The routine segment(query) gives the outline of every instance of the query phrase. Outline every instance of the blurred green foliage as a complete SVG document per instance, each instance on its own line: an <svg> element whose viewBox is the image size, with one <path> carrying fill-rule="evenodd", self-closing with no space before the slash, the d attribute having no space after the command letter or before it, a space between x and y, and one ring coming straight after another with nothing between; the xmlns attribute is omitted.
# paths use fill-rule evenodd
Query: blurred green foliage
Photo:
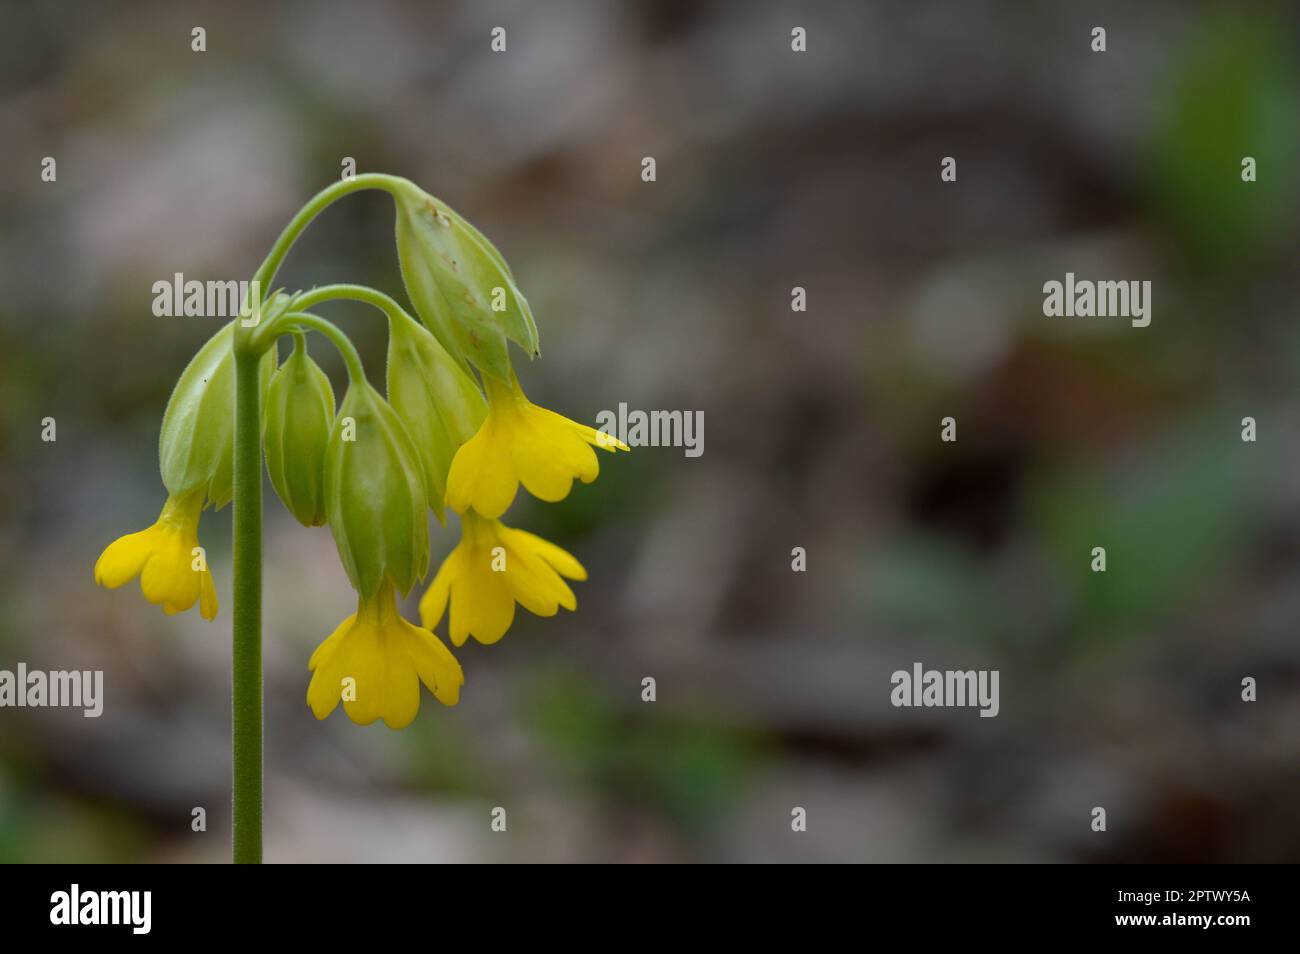
<svg viewBox="0 0 1300 954"><path fill-rule="evenodd" d="M1297 84L1295 37L1288 17L1273 3L1231 6L1197 24L1184 54L1176 59L1164 113L1152 138L1150 162L1151 189L1170 225L1172 242L1193 256L1196 267L1229 272L1274 249L1294 217L1300 193L1300 123L1296 122L1300 88ZM1243 184L1241 162L1246 155L1257 159L1257 181Z"/></svg>
<svg viewBox="0 0 1300 954"><path fill-rule="evenodd" d="M658 703L639 703L636 713L619 707L595 683L576 672L557 670L535 676L524 696L524 720L578 783L591 792L600 793L621 805L640 804L656 810L686 830L697 833L709 827L720 813L733 808L751 775L761 767L771 750L762 735L717 712L684 712L678 708L659 716Z"/></svg>
<svg viewBox="0 0 1300 954"><path fill-rule="evenodd" d="M1156 436L1123 459L1099 465L1049 471L1040 476L1028 494L1031 523L1069 589L1072 636L1091 641L1133 637L1177 614L1188 615L1233 586L1244 546L1255 530L1250 499L1259 475L1246 461L1254 446L1241 441L1239 424L1217 412L1191 417L1181 429ZM1105 547L1106 572L1093 571L1093 547Z"/></svg>

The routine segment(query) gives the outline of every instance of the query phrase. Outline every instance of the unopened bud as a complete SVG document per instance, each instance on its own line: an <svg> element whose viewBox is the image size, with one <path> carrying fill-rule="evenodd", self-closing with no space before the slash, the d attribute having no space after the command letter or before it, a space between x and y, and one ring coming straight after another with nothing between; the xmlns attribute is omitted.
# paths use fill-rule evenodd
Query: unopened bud
<svg viewBox="0 0 1300 954"><path fill-rule="evenodd" d="M310 356L300 340L290 356L272 378L267 396L263 432L267 468L275 491L290 512L305 526L316 526L325 522L324 475L326 453L334 418L335 405L333 392L328 377Z"/></svg>

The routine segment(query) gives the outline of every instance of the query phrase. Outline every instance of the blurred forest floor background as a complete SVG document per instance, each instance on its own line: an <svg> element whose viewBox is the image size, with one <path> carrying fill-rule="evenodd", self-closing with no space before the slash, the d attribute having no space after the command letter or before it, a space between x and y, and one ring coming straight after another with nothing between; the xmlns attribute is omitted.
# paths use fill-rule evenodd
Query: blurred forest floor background
<svg viewBox="0 0 1300 954"><path fill-rule="evenodd" d="M1294 4L519 2L3 4L0 32L0 667L104 669L106 711L0 710L0 861L222 861L228 857L229 510L203 520L223 610L215 625L94 588L91 566L109 540L152 522L162 499L155 440L170 386L216 323L151 315L155 280L248 278L287 218L354 156L359 170L407 175L466 215L499 245L536 311L545 358L520 368L530 396L581 421L618 406L705 412L704 456L648 447L612 461L560 506L515 505L511 521L569 547L591 570L575 614L519 620L501 645L460 650L468 685L454 710L425 697L417 723L402 733L312 717L305 704L309 653L354 606L327 529L300 529L268 492L266 557L267 859L274 861L584 860L641 861L1294 861L1300 859L1300 399L1297 14ZM290 287L359 280L400 296L389 199L374 193L331 208L297 247L281 277ZM1041 284L1065 275L1154 281L1152 324L1043 318ZM1001 713L890 707L890 673L924 665L1001 671ZM360 307L329 312L353 334L373 375L383 364L384 327ZM434 566L459 535L434 526ZM940 157L958 158L958 182L939 182ZM489 831L492 807L508 808L508 835ZM957 417L958 442L940 443L939 420ZM1107 547L1108 572L1089 572L1092 547ZM791 27L807 28L808 53L791 53ZM808 312L791 313L791 287L808 289ZM492 27L507 27L507 53L489 50ZM1107 807L1109 832L1089 830L1095 805ZM57 183L39 179L42 157L57 157ZM641 157L657 158L657 182L641 182ZM1240 181L1245 155L1258 159L1258 182ZM57 443L39 440L43 417L57 419ZM1258 420L1258 442L1241 441L1242 417ZM193 807L207 808L208 832L191 832ZM207 52L190 51L192 27L207 29ZM791 832L792 807L808 810L807 832ZM1089 49L1095 25L1107 27L1107 52ZM794 546L808 551L807 573L790 571ZM1258 679L1258 702L1240 701L1246 676ZM643 677L657 679L657 702L641 701Z"/></svg>

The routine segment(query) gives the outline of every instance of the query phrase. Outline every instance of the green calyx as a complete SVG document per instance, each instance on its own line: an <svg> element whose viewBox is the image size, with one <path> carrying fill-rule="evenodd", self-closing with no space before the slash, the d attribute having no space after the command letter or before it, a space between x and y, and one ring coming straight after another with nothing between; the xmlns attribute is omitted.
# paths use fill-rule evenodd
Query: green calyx
<svg viewBox="0 0 1300 954"><path fill-rule="evenodd" d="M179 378L164 413L160 437L160 472L164 484L170 494L178 497L202 487L211 503L219 509L231 500L233 492L233 448L235 381L235 359L232 347L237 319L223 327L197 352ZM276 359L274 350L269 350L260 358L259 373L263 396L269 386Z"/></svg>
<svg viewBox="0 0 1300 954"><path fill-rule="evenodd" d="M533 358L540 353L537 329L531 310L501 255L486 237L449 207L405 180L402 188L392 190L397 206L396 241L402 277L417 314L455 358L499 379L508 380L511 373L506 340L513 340Z"/></svg>
<svg viewBox="0 0 1300 954"><path fill-rule="evenodd" d="M325 522L324 470L326 453L335 415L334 393L327 376L307 352L303 336L295 335L295 347L290 356L272 377L266 399L263 421L263 443L268 473L277 495L297 520L305 526L318 526Z"/></svg>
<svg viewBox="0 0 1300 954"><path fill-rule="evenodd" d="M475 382L427 329L404 314L390 319L387 371L388 399L408 430L423 467L429 505L445 524L444 498L447 476L455 451L475 434L486 416L486 403Z"/></svg>
<svg viewBox="0 0 1300 954"><path fill-rule="evenodd" d="M404 595L428 572L429 552L427 514L428 492L419 455L398 414L365 380L351 382L333 424L325 460L325 504L327 518L346 572L362 600L372 599L386 578Z"/></svg>

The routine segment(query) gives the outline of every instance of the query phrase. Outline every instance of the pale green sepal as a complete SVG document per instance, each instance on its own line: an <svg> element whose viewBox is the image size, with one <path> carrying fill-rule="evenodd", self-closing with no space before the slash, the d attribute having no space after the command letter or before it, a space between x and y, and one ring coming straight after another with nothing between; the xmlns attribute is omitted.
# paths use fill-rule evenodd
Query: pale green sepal
<svg viewBox="0 0 1300 954"><path fill-rule="evenodd" d="M167 405L160 434L160 470L163 482L171 496L180 496L204 486L209 502L218 509L230 501L233 493L233 450L235 367L232 345L235 320L213 335L194 356L179 378ZM263 403L277 361L273 348L262 357L260 368Z"/></svg>
<svg viewBox="0 0 1300 954"><path fill-rule="evenodd" d="M530 307L519 290L504 259L491 243L474 227L446 205L413 186L397 196L396 240L402 276L416 311L453 356L505 381L510 375L506 339L515 340L532 358L539 354L538 332Z"/></svg>
<svg viewBox="0 0 1300 954"><path fill-rule="evenodd" d="M317 526L325 523L324 474L325 458L335 413L334 394L328 377L309 355L304 345L299 342L289 357L273 376L268 390L263 421L263 442L268 473L277 495L299 522L306 526Z"/></svg>
<svg viewBox="0 0 1300 954"><path fill-rule="evenodd" d="M352 382L348 388L334 422L326 457L325 474L326 515L344 568L362 600L372 599L386 577L404 594L427 573L429 558L427 489L420 460L409 433L392 407L366 382Z"/></svg>
<svg viewBox="0 0 1300 954"><path fill-rule="evenodd" d="M401 418L411 436L424 469L429 503L440 521L445 524L444 498L447 476L455 451L476 433L486 416L486 403L474 380L449 354L428 329L411 319L390 321L387 373L388 400Z"/></svg>

